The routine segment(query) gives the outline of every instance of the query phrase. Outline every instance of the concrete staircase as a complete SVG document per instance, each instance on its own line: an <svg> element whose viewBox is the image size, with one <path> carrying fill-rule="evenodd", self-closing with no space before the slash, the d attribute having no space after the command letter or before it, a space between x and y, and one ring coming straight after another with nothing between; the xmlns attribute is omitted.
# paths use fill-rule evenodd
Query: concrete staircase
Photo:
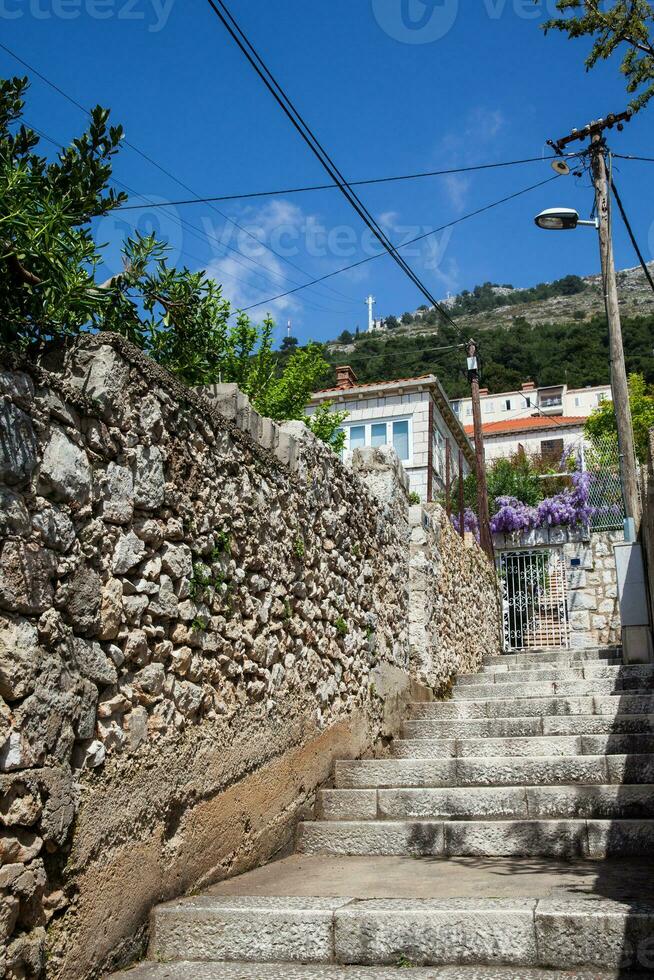
<svg viewBox="0 0 654 980"><path fill-rule="evenodd" d="M414 704L390 758L337 762L333 788L319 792L316 820L299 825L297 855L209 889L208 894L163 905L153 912L150 953L154 961L128 973L132 980L189 978L384 978L397 975L388 967L415 966L414 978L622 977L654 973L654 666L623 666L616 650L535 653L487 658L481 674L459 677L452 701Z"/></svg>

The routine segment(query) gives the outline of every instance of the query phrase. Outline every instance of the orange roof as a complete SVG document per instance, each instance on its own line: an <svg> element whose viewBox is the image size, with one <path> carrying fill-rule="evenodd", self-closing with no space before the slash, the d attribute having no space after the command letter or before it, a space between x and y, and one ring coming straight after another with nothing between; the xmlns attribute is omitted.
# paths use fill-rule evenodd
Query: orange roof
<svg viewBox="0 0 654 980"><path fill-rule="evenodd" d="M399 383L423 381L433 376L430 374L420 376L379 381L364 383L360 383L356 385L348 387L342 387L336 386L318 390L313 394L318 394L330 392L339 392L343 393L352 392L362 388L375 387L383 385L391 386Z"/></svg>
<svg viewBox="0 0 654 980"><path fill-rule="evenodd" d="M537 416L523 419L508 419L504 421L482 424L483 435L499 435L504 433L575 426L583 425L588 417L567 417L559 416L549 417ZM465 429L466 435L474 436L474 426L467 425Z"/></svg>

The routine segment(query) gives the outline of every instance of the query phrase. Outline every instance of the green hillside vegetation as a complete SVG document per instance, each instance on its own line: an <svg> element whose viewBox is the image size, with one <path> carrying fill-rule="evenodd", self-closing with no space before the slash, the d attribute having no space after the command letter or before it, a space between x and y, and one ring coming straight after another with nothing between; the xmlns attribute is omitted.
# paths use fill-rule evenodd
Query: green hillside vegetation
<svg viewBox="0 0 654 980"><path fill-rule="evenodd" d="M452 316L469 315L494 309L504 306L547 300L559 296L568 296L578 294L590 287L580 276L570 275L550 283L542 283L527 289L515 289L510 285L501 286L488 282L476 287L471 291L465 290L458 294L449 310ZM500 289L512 292L499 292Z"/></svg>
<svg viewBox="0 0 654 980"><path fill-rule="evenodd" d="M595 316L590 319L532 325L522 318L515 318L511 329L501 326L487 328L476 338L480 344L482 367L482 385L494 392L514 390L529 378L541 386L566 383L573 388L609 382L608 332L605 317ZM464 327L441 324L429 332L413 335L396 332L390 334L365 334L353 339L353 351L327 350L331 365L350 364L361 382L392 379L433 373L437 375L450 398L465 396L469 390L465 372L465 354L463 350L436 351L431 348L464 343L469 337ZM627 371L643 375L647 383L654 383L654 361L652 354L654 339L654 314L623 319L623 329ZM433 311L426 316L440 318Z"/></svg>

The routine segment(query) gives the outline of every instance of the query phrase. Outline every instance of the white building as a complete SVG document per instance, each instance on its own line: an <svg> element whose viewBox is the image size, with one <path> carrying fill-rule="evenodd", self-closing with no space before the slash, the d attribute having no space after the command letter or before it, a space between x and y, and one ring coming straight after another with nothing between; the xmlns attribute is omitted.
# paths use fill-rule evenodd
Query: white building
<svg viewBox="0 0 654 980"><path fill-rule="evenodd" d="M356 376L348 365L336 368L337 386L314 393L307 410L310 415L320 403L331 402L335 411L347 411L349 415L342 425L346 435L345 452L366 446L393 445L409 476L411 491L418 493L424 502L434 499L435 494L445 488L449 457L450 476L453 482L458 473L460 452L464 477L474 466L474 451L437 378L433 375L374 383L358 384Z"/></svg>
<svg viewBox="0 0 654 980"><path fill-rule="evenodd" d="M483 424L539 416L586 417L604 401L612 398L610 385L603 385L578 389L570 388L565 384L538 388L531 380L523 383L521 390L490 394L488 389L481 389L480 393ZM472 423L472 403L470 398L452 400L452 409L464 426Z"/></svg>
<svg viewBox="0 0 654 980"><path fill-rule="evenodd" d="M507 457L522 449L528 454L543 454L559 460L564 451L583 441L583 431L587 416L604 401L612 398L610 384L584 388L569 388L566 384L538 388L532 381L523 383L521 390L490 394L486 388L480 391L485 453L487 462L500 457ZM470 398L452 401L453 411L461 421L468 435L473 436L472 402Z"/></svg>

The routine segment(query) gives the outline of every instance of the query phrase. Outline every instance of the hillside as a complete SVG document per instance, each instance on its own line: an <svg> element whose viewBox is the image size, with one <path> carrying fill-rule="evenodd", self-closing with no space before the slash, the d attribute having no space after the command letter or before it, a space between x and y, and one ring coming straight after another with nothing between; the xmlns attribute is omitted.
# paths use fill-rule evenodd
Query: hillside
<svg viewBox="0 0 654 980"><path fill-rule="evenodd" d="M387 319L384 330L353 337L346 332L328 345L328 358L334 364L350 363L362 382L435 372L451 397L461 396L467 389L463 351L439 351L432 348L461 343L474 335L481 345L483 364L483 384L492 391L511 390L529 377L542 386L566 381L577 388L608 381L608 341L600 276L572 277L526 289L487 284L444 301L456 325L446 324L435 310L426 308ZM654 296L640 267L621 271L618 276L627 369L643 373L649 382L654 382Z"/></svg>

